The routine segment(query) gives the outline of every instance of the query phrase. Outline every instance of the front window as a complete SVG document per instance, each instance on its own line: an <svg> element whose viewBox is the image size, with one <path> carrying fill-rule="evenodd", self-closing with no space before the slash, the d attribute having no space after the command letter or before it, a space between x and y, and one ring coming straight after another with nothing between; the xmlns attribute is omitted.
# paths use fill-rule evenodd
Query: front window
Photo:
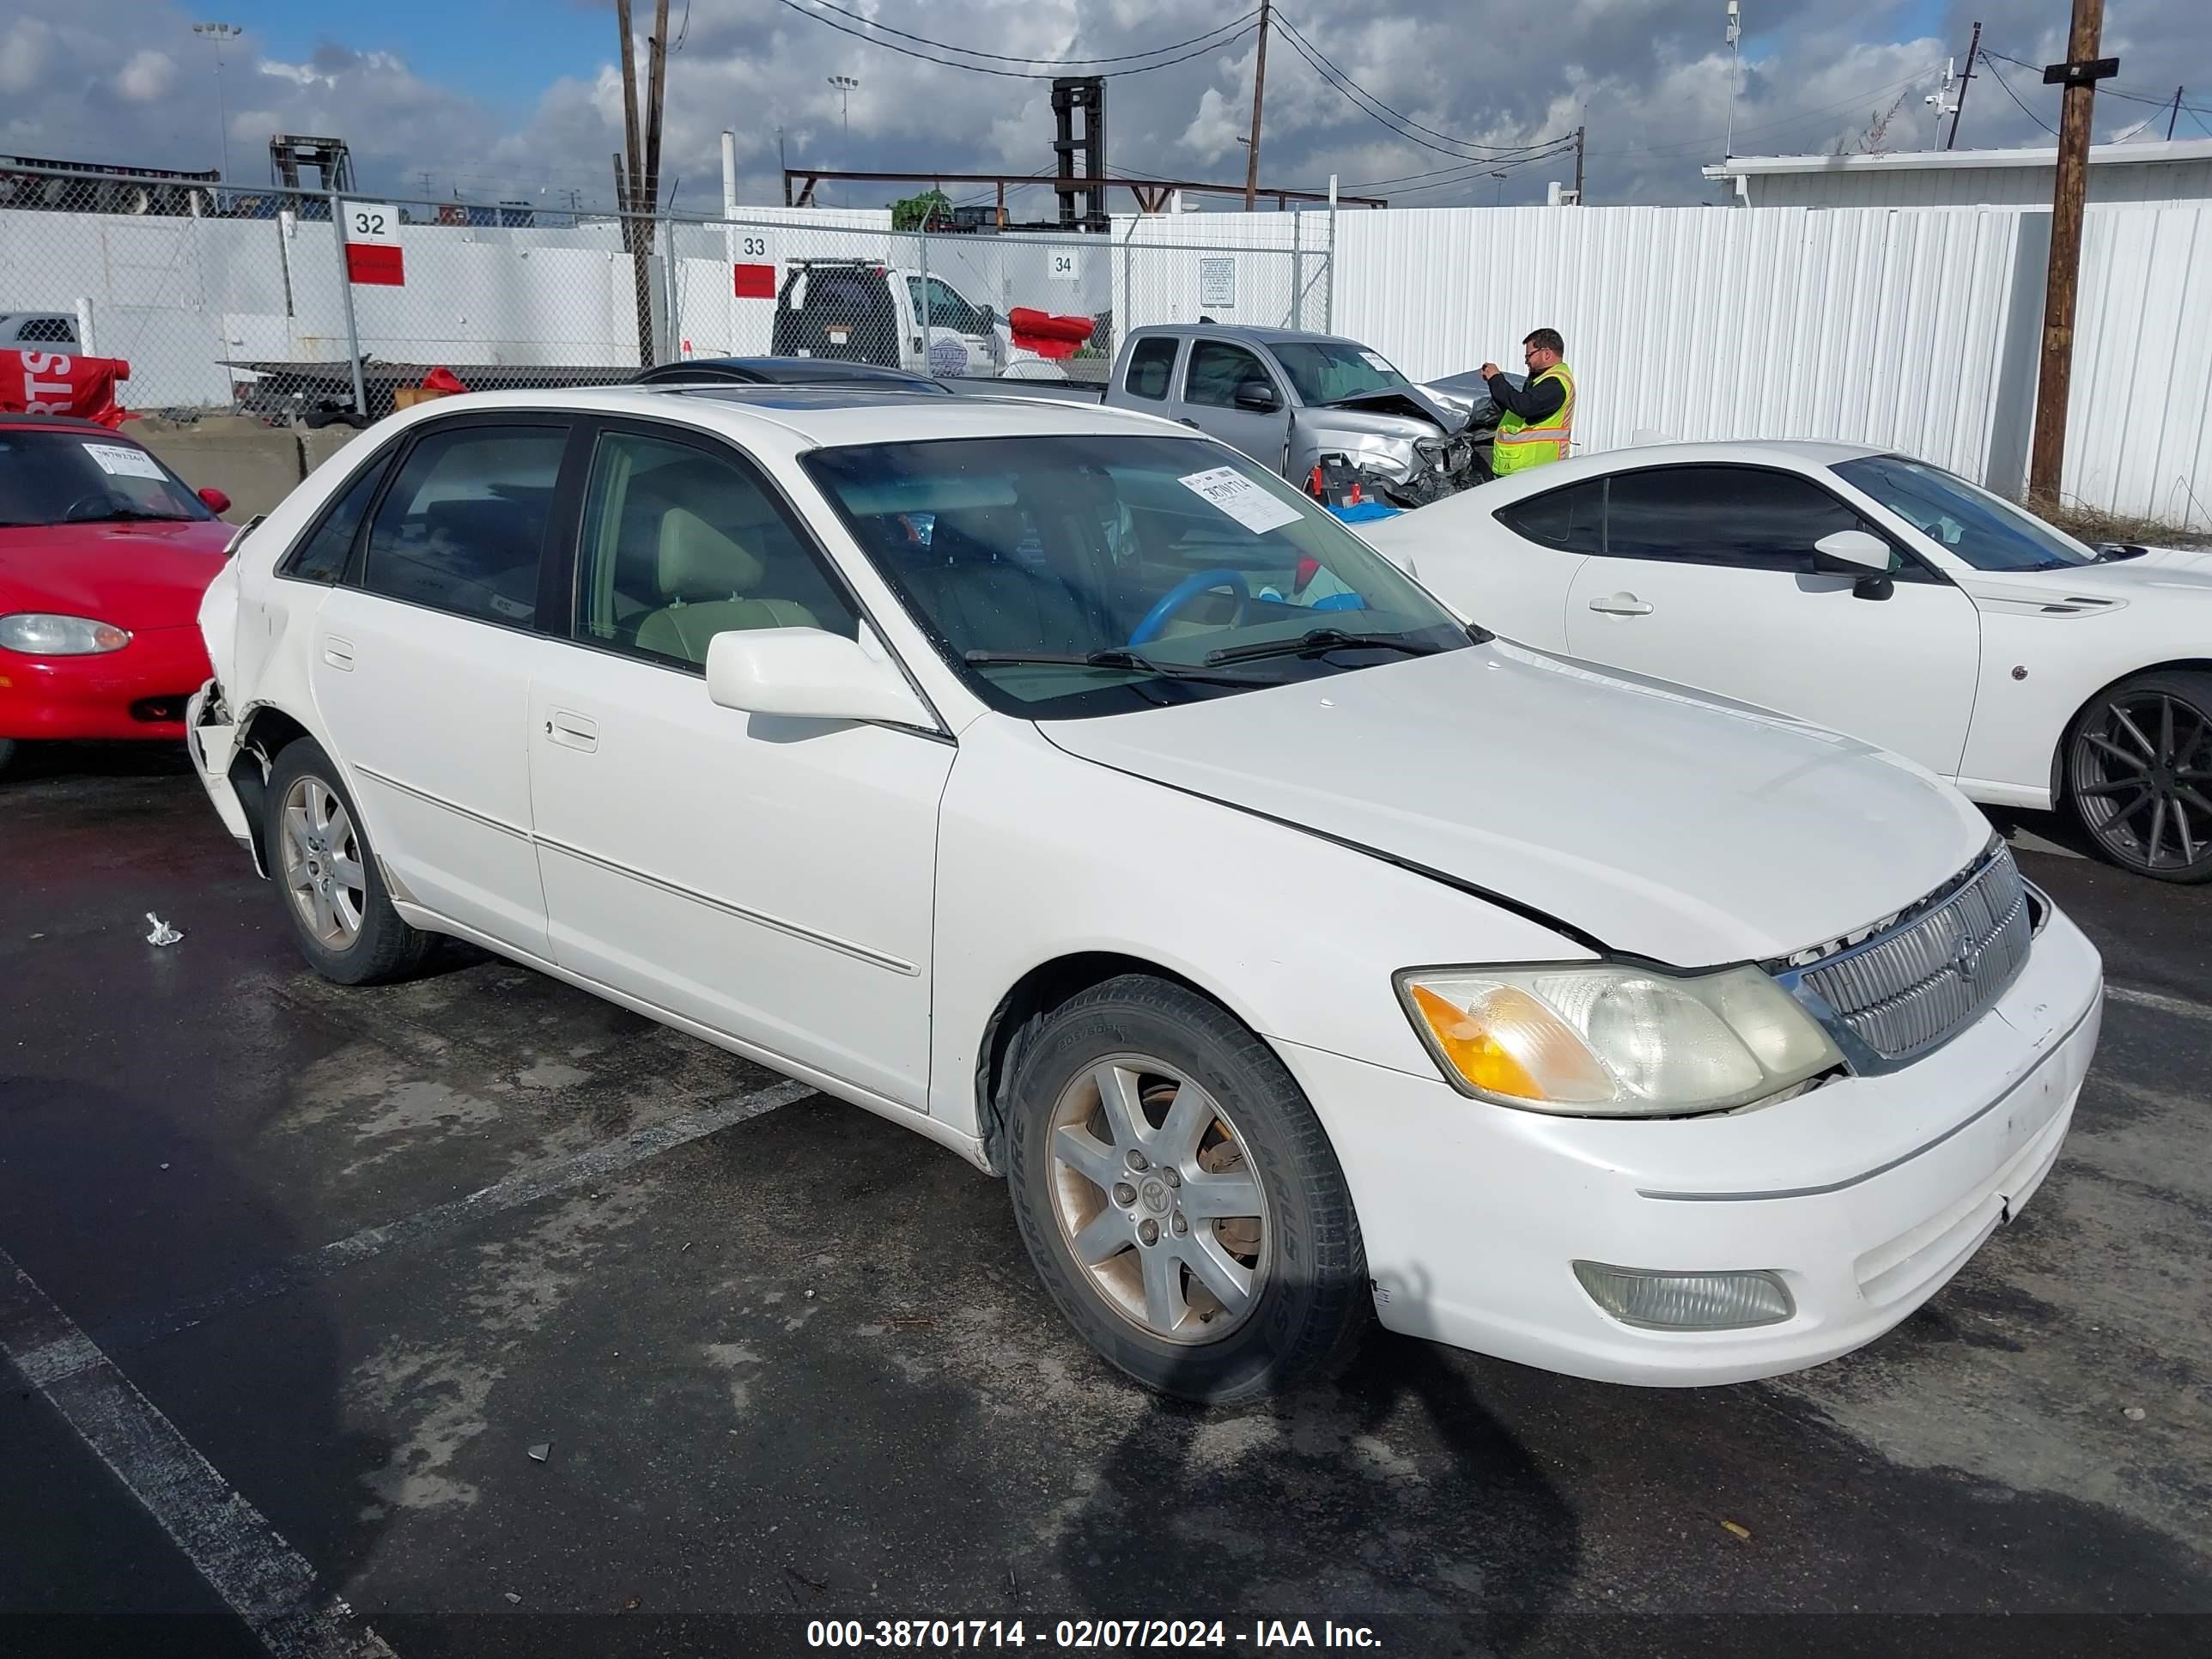
<svg viewBox="0 0 2212 1659"><path fill-rule="evenodd" d="M1865 458L1834 464L1834 472L1910 523L1953 556L1978 571L1998 573L2061 569L2098 562L2095 551L2002 498L1938 467L1895 454Z"/></svg>
<svg viewBox="0 0 2212 1659"><path fill-rule="evenodd" d="M1468 646L1467 629L1367 544L1257 463L1201 439L1093 434L908 442L817 450L805 468L954 668L997 710L1035 720L1082 717L1215 696L1370 668L1398 659Z"/></svg>
<svg viewBox="0 0 2212 1659"><path fill-rule="evenodd" d="M1218 340L1199 340L1193 346L1186 374L1184 399L1190 404L1227 409L1235 407L1238 392L1249 384L1270 385L1266 371L1256 356L1243 348Z"/></svg>
<svg viewBox="0 0 2212 1659"><path fill-rule="evenodd" d="M1317 341L1275 343L1272 350L1304 403L1311 405L1327 404L1370 394L1406 389L1410 382L1378 353L1349 343Z"/></svg>
<svg viewBox="0 0 2212 1659"><path fill-rule="evenodd" d="M80 430L64 431L0 428L0 528L141 520L206 520L215 516L190 489L143 447L119 437Z"/></svg>

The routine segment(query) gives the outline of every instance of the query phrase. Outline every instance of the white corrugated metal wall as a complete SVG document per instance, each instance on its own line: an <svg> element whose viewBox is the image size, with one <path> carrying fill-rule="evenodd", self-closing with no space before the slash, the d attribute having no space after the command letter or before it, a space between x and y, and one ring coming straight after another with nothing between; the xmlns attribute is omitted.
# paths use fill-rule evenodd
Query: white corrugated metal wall
<svg viewBox="0 0 2212 1659"><path fill-rule="evenodd" d="M1488 359L1517 367L1521 337L1540 325L1559 328L1578 378L1577 447L1615 448L1648 428L1686 440L1804 436L1896 447L2014 494L2022 487L2033 405L2049 214L2020 208L1866 209L1472 209L1343 211L1336 217L1333 329L1377 348L1417 380L1464 371ZM2212 207L2155 208L2092 207L2085 241L2064 495L2102 508L2211 530L2212 409ZM1200 214L1147 221L1139 240L1240 245L1239 215Z"/></svg>
<svg viewBox="0 0 2212 1659"><path fill-rule="evenodd" d="M1746 179L1747 206L1915 207L1973 205L2049 207L2054 190L2054 168L2048 165L1990 167L1858 168L1750 174ZM2154 164L2105 163L2088 170L2088 200L2093 204L2184 204L2212 200L2212 159Z"/></svg>

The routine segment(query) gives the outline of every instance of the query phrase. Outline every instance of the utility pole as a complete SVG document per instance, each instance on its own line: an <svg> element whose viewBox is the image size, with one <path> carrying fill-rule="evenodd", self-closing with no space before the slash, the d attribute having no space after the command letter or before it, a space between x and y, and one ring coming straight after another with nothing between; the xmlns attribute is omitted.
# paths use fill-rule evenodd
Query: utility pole
<svg viewBox="0 0 2212 1659"><path fill-rule="evenodd" d="M2041 355L2028 483L2030 500L2056 504L2059 496L2070 386L2071 360L2095 82L2118 73L2117 58L2098 58L2104 0L2073 0L2066 62L2045 67L2043 81L2063 88Z"/></svg>
<svg viewBox="0 0 2212 1659"><path fill-rule="evenodd" d="M648 104L645 137L641 145L630 0L616 0L623 95L625 149L616 163L617 200L625 249L631 254L640 364L650 367L653 353L651 288L648 263L653 240L652 223L657 207L659 157L665 75L668 0L655 0L655 31L649 41Z"/></svg>
<svg viewBox="0 0 2212 1659"><path fill-rule="evenodd" d="M2172 140L2175 126L2181 106L2185 88L2178 85L2170 117L2166 137L2169 142Z"/></svg>
<svg viewBox="0 0 2212 1659"><path fill-rule="evenodd" d="M1262 107L1266 56L1272 9L1271 0L1262 0L1260 15L1245 194L1245 211L1251 212L1256 210L1257 180L1260 163Z"/></svg>
<svg viewBox="0 0 2212 1659"><path fill-rule="evenodd" d="M1956 103L1953 106L1951 127L1943 148L1948 151L1955 144L1967 90L1980 60L1978 43L1982 29L1981 22L1977 19L1973 23L1966 69L1960 79Z"/></svg>
<svg viewBox="0 0 2212 1659"><path fill-rule="evenodd" d="M1574 191L1577 207L1584 204L1584 160L1586 126L1578 126L1575 133L1576 156L1574 179Z"/></svg>

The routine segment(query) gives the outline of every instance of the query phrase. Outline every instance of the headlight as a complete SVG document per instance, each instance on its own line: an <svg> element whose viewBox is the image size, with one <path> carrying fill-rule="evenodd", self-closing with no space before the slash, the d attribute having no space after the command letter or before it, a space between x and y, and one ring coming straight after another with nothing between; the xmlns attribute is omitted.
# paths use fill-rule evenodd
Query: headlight
<svg viewBox="0 0 2212 1659"><path fill-rule="evenodd" d="M1828 1035L1790 994L1757 968L1745 967L1689 978L1612 963L1410 970L1397 976L1400 993L1412 1022L1449 1079L1466 1092L1498 1103L1547 1112L1591 1115L1673 1115L1731 1109L1784 1092L1842 1062Z"/></svg>
<svg viewBox="0 0 2212 1659"><path fill-rule="evenodd" d="M0 617L0 647L25 654L58 656L96 654L120 650L131 641L131 634L109 623L72 616L40 613L15 613Z"/></svg>

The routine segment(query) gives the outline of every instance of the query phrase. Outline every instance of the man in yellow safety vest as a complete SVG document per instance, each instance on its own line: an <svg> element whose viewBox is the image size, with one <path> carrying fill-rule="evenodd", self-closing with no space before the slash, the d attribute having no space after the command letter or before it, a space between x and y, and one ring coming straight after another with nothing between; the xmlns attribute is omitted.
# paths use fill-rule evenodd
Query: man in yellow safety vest
<svg viewBox="0 0 2212 1659"><path fill-rule="evenodd" d="M1518 389L1507 380L1495 363L1486 363L1480 370L1501 414L1493 450L1492 471L1501 477L1565 458L1571 447L1576 390L1572 376L1563 360L1564 341L1558 331L1547 327L1535 330L1523 340L1528 375Z"/></svg>

